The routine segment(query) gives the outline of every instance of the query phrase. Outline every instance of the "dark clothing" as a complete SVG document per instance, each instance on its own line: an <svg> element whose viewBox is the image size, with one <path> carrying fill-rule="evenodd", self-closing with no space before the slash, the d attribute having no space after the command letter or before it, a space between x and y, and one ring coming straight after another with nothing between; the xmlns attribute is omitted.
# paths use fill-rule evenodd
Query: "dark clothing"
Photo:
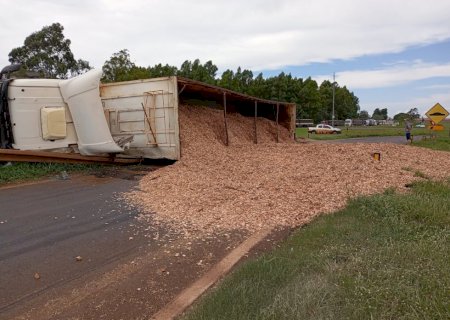
<svg viewBox="0 0 450 320"><path fill-rule="evenodd" d="M405 131L406 139L407 141L411 140L411 131L412 127L411 123L407 122L405 124Z"/></svg>

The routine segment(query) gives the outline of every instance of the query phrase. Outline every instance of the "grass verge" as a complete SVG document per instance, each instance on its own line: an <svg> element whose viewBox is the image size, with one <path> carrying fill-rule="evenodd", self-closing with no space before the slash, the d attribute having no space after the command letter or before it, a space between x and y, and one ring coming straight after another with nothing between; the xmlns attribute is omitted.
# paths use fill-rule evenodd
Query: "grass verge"
<svg viewBox="0 0 450 320"><path fill-rule="evenodd" d="M424 147L436 150L450 151L450 136L438 135L434 138L430 139L431 138L427 138L425 139L420 141L414 142L414 145L417 146Z"/></svg>
<svg viewBox="0 0 450 320"><path fill-rule="evenodd" d="M345 209L335 214L320 217L310 224L298 230L278 249L255 260L242 265L216 289L208 295L182 319L450 319L450 180L443 182L425 181L413 184L411 192L405 195L389 190L383 194L352 200Z"/></svg>
<svg viewBox="0 0 450 320"><path fill-rule="evenodd" d="M0 168L0 185L8 183L29 180L35 180L49 175L56 174L64 172L77 172L88 171L96 169L100 166L98 165L74 164L46 163L33 163L19 162L17 163L13 163L10 165L5 165L3 164Z"/></svg>

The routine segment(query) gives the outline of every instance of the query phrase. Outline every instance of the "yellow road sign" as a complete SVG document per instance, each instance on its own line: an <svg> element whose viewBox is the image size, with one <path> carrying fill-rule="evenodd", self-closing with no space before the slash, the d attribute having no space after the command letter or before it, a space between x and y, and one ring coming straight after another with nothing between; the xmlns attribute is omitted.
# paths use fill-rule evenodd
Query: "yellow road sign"
<svg viewBox="0 0 450 320"><path fill-rule="evenodd" d="M434 131L444 131L445 128L443 128L445 127L439 124L437 124L429 126L429 130L430 129Z"/></svg>
<svg viewBox="0 0 450 320"><path fill-rule="evenodd" d="M446 118L449 114L449 112L438 103L436 103L426 114L427 117L436 124L437 124Z"/></svg>

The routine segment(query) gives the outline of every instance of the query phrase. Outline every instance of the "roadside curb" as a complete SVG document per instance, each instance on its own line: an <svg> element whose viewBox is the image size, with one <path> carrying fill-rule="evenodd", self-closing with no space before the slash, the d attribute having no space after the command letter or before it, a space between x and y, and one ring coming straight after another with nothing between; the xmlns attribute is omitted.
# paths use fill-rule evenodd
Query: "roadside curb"
<svg viewBox="0 0 450 320"><path fill-rule="evenodd" d="M207 290L221 278L228 273L235 264L258 243L272 232L272 229L263 229L255 233L242 243L206 273L189 287L185 289L176 297L170 302L151 317L154 320L164 320L173 319L178 316Z"/></svg>

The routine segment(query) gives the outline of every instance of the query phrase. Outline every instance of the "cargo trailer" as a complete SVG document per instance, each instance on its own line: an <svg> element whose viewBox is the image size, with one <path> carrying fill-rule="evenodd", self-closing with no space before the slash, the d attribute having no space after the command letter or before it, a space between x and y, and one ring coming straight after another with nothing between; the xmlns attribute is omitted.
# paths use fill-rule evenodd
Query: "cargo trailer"
<svg viewBox="0 0 450 320"><path fill-rule="evenodd" d="M196 81L178 77L168 77L104 84L100 83L102 72L98 70L92 70L84 74L67 80L51 79L1 79L0 132L0 152L7 149L26 152L40 151L60 153L70 155L76 154L87 157L100 156L119 158L179 160L181 156L178 108L180 103L189 103L201 101L212 103L213 107L223 109L225 122L227 113L236 112L248 117L265 117L288 129L293 138L295 127L295 104L260 99Z"/></svg>

